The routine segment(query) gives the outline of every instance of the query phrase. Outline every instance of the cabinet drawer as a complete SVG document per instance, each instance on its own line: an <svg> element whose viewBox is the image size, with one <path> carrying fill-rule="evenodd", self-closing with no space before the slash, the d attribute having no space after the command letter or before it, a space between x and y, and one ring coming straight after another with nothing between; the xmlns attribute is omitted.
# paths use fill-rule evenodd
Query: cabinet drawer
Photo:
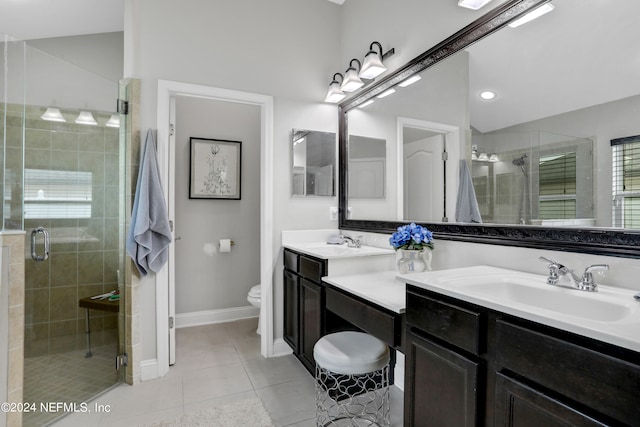
<svg viewBox="0 0 640 427"><path fill-rule="evenodd" d="M324 262L313 258L306 257L301 255L299 258L299 274L308 279L319 283L321 282L321 278L324 274Z"/></svg>
<svg viewBox="0 0 640 427"><path fill-rule="evenodd" d="M327 287L325 296L326 300L326 309L331 311L348 321L357 327L367 332L381 340L390 346L397 347L401 345L401 316L390 314L333 289Z"/></svg>
<svg viewBox="0 0 640 427"><path fill-rule="evenodd" d="M408 324L471 353L478 356L481 350L480 345L480 335L481 313L473 311L409 291L408 289L407 295L406 320Z"/></svg>
<svg viewBox="0 0 640 427"><path fill-rule="evenodd" d="M283 258L284 256L284 266L287 270L288 269L297 273L299 271L298 262L299 255L296 253L286 249L285 248Z"/></svg>
<svg viewBox="0 0 640 427"><path fill-rule="evenodd" d="M558 338L551 336L499 319L496 325L497 369L506 369L519 374L536 383L553 390L596 411L630 425L636 424L640 418L640 407L638 395L640 388L640 366L628 362Z"/></svg>

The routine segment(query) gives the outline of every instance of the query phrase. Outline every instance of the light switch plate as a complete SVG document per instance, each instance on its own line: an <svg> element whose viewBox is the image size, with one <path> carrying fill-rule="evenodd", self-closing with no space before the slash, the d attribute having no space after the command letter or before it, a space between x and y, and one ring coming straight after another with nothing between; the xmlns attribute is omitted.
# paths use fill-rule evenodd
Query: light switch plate
<svg viewBox="0 0 640 427"><path fill-rule="evenodd" d="M331 208L330 206L329 220L332 221L337 221L338 219L338 207L334 206L332 206Z"/></svg>

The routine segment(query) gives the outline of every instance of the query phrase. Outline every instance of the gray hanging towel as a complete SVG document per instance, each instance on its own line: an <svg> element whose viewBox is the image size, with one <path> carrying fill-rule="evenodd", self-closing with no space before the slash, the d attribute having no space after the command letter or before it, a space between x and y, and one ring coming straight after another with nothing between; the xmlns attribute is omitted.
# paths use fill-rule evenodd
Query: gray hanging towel
<svg viewBox="0 0 640 427"><path fill-rule="evenodd" d="M469 169L465 160L461 158L459 169L459 185L457 197L456 212L456 222L478 223L482 223L482 221Z"/></svg>
<svg viewBox="0 0 640 427"><path fill-rule="evenodd" d="M156 148L153 133L150 128L147 133L141 159L131 220L126 242L126 251L136 265L141 275L146 276L150 270L157 274L168 260L168 247L171 242L171 233L166 205L162 188L156 154Z"/></svg>

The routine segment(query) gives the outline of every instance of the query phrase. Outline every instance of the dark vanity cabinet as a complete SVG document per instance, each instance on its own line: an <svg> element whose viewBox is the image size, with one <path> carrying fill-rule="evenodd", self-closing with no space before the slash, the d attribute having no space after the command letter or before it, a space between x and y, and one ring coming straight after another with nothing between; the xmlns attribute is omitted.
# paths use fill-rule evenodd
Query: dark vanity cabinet
<svg viewBox="0 0 640 427"><path fill-rule="evenodd" d="M315 362L313 356L313 347L318 339L323 335L324 327L323 323L324 291L321 281L327 270L327 261L295 252L284 248L284 275L283 279L284 291L284 340L291 346L294 354L311 373L315 371Z"/></svg>
<svg viewBox="0 0 640 427"><path fill-rule="evenodd" d="M405 426L422 426L635 426L640 426L640 354L636 352L491 310L409 285L407 285L405 388Z"/></svg>

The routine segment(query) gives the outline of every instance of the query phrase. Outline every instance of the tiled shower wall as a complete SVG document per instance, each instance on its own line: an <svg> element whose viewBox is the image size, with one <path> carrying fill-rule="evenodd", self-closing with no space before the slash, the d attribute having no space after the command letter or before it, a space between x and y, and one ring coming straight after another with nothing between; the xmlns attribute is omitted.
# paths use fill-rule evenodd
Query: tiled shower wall
<svg viewBox="0 0 640 427"><path fill-rule="evenodd" d="M50 122L39 119L45 107L27 107L25 129L25 169L41 169L92 172L92 186L91 219L25 219L24 227L27 240L25 247L25 358L82 349L86 346L85 323L86 310L78 307L78 299L117 289L117 277L119 250L118 212L119 190L118 129L103 126L110 115L94 113L99 126L87 126L73 123L79 111L63 110L67 123ZM93 346L117 344L117 315L91 310L91 338ZM50 231L51 239L50 258L43 262L35 262L30 255L30 232L41 225ZM7 133L20 132L20 119L13 122L7 121ZM7 146L21 138L7 138Z"/></svg>

